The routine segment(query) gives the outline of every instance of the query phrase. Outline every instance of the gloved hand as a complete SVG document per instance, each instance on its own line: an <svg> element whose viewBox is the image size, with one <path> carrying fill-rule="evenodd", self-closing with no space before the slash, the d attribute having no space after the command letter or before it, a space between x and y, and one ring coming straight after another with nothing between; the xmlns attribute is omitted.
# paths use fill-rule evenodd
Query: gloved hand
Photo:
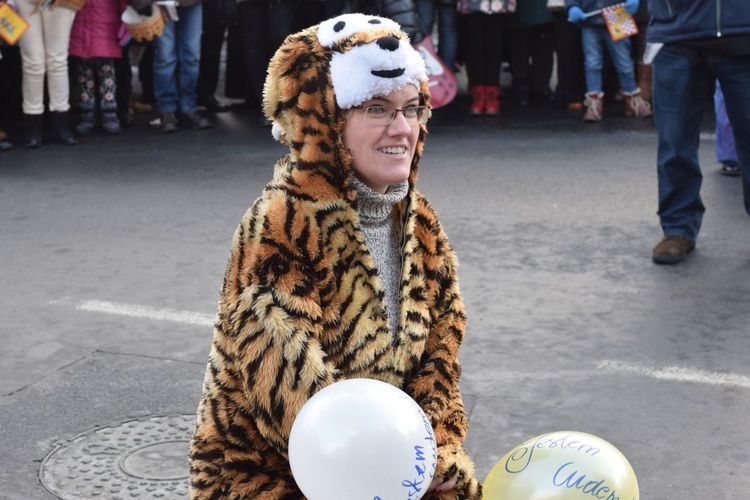
<svg viewBox="0 0 750 500"><path fill-rule="evenodd" d="M639 5L639 0L625 0L625 9L628 14L633 15L638 11Z"/></svg>
<svg viewBox="0 0 750 500"><path fill-rule="evenodd" d="M586 19L585 15L583 11L579 6L573 6L568 9L568 21L572 23L583 23ZM636 2L639 0L635 0ZM629 0L627 1L633 1Z"/></svg>

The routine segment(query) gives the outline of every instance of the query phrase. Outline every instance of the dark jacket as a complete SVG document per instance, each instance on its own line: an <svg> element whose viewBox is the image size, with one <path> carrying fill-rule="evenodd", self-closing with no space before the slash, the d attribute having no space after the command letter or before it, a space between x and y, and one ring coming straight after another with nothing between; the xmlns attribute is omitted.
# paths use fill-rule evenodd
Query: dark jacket
<svg viewBox="0 0 750 500"><path fill-rule="evenodd" d="M509 15L507 21L508 27L512 29L519 29L553 22L551 10L547 5L547 0L521 0L516 2L516 8L515 13Z"/></svg>
<svg viewBox="0 0 750 500"><path fill-rule="evenodd" d="M649 0L650 19L647 31L647 41L652 42L669 43L697 39L750 34L750 6L746 0Z"/></svg>

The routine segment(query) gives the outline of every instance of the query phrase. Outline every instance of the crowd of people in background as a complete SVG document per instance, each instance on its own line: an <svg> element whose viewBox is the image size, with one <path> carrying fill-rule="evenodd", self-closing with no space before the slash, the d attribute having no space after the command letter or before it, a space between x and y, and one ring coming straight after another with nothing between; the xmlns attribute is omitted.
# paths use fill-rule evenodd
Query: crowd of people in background
<svg viewBox="0 0 750 500"><path fill-rule="evenodd" d="M217 95L221 72L225 71L225 96L245 106L259 107L268 61L288 34L341 13L353 11L382 15L405 7L412 10L419 31L433 34L441 60L455 73L465 67L472 98L467 111L473 115L498 115L502 100L512 100L524 108L536 101L580 112L586 121L601 120L603 89L610 86L612 99L626 100L628 115L649 117L650 67L642 63L647 16L645 1L628 0L642 33L631 45L629 38L616 44L618 51L596 49L597 41L612 47L604 35L600 16L580 20L568 14L596 7L594 0L422 0L402 2L391 0L181 0L175 11L179 20L169 20L169 11L160 7L167 18L161 35L137 43L129 37L120 17L128 6L147 16L156 6L149 0L56 0L51 4L38 0L10 0L30 26L15 46L2 45L0 135L1 150L12 147L4 131L23 131L25 148L40 148L45 117L59 142L74 146L78 138L96 133L117 134L134 123L134 114L151 112L161 133L171 133L183 128L200 130L212 127L211 115L231 110ZM134 71L137 67L140 94L133 94ZM221 52L226 42L226 66L221 68ZM258 125L270 125L259 113Z"/></svg>

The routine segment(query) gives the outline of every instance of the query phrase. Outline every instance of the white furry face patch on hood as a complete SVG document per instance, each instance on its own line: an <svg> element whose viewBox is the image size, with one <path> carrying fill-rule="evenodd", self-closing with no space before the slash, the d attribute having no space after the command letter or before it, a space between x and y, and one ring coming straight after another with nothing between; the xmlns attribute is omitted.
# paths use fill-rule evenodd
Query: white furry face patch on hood
<svg viewBox="0 0 750 500"><path fill-rule="evenodd" d="M361 14L346 14L325 21L319 25L318 40L321 45L334 50L330 63L330 74L338 106L342 109L349 109L375 97L387 95L409 83L420 89L420 81L428 81L424 60L411 45L405 35L395 36L387 33L400 33L400 26L392 20ZM359 32L384 31L383 36L363 44L356 43L345 50L336 50L337 43L347 40Z"/></svg>

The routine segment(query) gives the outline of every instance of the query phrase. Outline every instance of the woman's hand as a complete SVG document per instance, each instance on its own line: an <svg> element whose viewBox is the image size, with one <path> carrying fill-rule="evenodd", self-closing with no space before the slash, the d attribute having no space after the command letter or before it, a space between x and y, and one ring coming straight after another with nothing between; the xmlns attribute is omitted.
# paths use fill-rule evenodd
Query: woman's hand
<svg viewBox="0 0 750 500"><path fill-rule="evenodd" d="M437 493L443 493L455 488L459 475L458 471L453 477L448 480L443 476L436 476L432 481L430 485L427 490L427 493L434 491Z"/></svg>

